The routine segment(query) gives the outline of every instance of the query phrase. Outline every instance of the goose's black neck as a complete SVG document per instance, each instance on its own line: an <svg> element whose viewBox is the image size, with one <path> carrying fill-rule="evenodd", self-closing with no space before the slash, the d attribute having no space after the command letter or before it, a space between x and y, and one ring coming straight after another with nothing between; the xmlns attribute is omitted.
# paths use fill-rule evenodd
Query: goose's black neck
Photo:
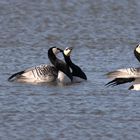
<svg viewBox="0 0 140 140"><path fill-rule="evenodd" d="M134 53L134 54L138 61L140 62L140 53L137 52L135 48Z"/></svg>
<svg viewBox="0 0 140 140"><path fill-rule="evenodd" d="M82 78L83 79L87 80L87 78L85 74L81 69L80 67L74 64L71 60L70 56L67 56L63 54L65 60L68 65L72 70L72 75L78 77Z"/></svg>
<svg viewBox="0 0 140 140"><path fill-rule="evenodd" d="M70 67L74 65L74 64L71 60L70 56L67 56L63 54L64 56L64 58L66 62Z"/></svg>
<svg viewBox="0 0 140 140"><path fill-rule="evenodd" d="M53 52L52 49L54 48L50 48L48 51L48 57L52 64L55 65L55 60L56 62L57 58Z"/></svg>

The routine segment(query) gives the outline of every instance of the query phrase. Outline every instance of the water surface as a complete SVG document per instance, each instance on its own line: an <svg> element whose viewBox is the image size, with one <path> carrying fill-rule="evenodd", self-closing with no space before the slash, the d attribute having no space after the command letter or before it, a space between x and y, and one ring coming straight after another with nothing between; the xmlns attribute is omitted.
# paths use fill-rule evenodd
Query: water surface
<svg viewBox="0 0 140 140"><path fill-rule="evenodd" d="M108 81L104 75L105 73L118 68L134 66L140 66L133 54L133 50L139 41L140 34L139 30L140 16L140 2L137 0L120 0L116 1L106 0L85 0L77 1L73 0L69 1L29 0L6 0L0 2L0 78L0 140L26 140L88 140L124 140L140 139L140 96L139 92L127 90L131 83L113 88L107 88L104 86ZM51 46L57 46L62 48L69 47L74 47L72 54L72 60L82 68L87 75L88 79L86 82L69 86L37 85L32 85L17 83L11 83L6 80L13 73L29 67L41 64L48 64L47 51Z"/></svg>

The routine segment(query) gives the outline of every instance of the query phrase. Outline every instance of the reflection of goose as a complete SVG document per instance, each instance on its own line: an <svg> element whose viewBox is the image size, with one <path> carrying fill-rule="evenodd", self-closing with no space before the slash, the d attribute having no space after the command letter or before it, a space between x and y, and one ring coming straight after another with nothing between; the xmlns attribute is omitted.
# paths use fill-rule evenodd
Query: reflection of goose
<svg viewBox="0 0 140 140"><path fill-rule="evenodd" d="M66 63L65 63L61 60L56 57L56 54L60 52L62 52L62 50L58 48L54 47L53 47L48 50L48 57L53 65L54 66L50 65L41 65L27 69L23 71L13 74L12 76L8 78L8 81L13 81L15 80L19 82L37 83L44 82L52 82L56 80L58 76L58 71L61 71L67 75L72 82L72 76L70 72L70 70ZM60 81L60 82L63 81L63 77Z"/></svg>
<svg viewBox="0 0 140 140"><path fill-rule="evenodd" d="M118 70L107 73L108 78L112 78L114 79L106 84L108 86L114 86L130 82L134 82L134 85L133 85L128 89L133 90L140 90L140 68L127 68L125 69L118 69ZM140 60L140 45L137 45L134 51L135 56L138 60L139 62Z"/></svg>
<svg viewBox="0 0 140 140"><path fill-rule="evenodd" d="M63 55L66 62L71 69L72 70L73 82L80 82L84 80L87 80L87 78L85 74L81 69L80 67L74 64L71 60L70 55L72 51L73 48L72 47L68 47L70 48L66 48L63 52Z"/></svg>

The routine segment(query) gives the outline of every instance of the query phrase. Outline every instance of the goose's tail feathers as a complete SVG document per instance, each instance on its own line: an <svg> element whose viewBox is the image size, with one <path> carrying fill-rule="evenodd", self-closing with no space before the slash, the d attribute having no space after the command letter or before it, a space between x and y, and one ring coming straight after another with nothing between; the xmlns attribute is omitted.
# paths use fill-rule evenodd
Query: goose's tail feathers
<svg viewBox="0 0 140 140"><path fill-rule="evenodd" d="M21 71L19 72L18 72L9 77L8 80L8 81L12 82L10 81L14 81L15 77L16 79L17 77L22 75L25 71Z"/></svg>

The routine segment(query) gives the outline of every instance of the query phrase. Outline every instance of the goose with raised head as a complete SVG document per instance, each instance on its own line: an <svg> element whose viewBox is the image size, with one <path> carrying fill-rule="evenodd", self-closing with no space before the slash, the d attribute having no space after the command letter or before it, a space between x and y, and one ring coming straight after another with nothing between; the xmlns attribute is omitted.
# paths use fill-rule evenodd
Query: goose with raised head
<svg viewBox="0 0 140 140"><path fill-rule="evenodd" d="M73 79L69 68L68 65L61 60L56 57L56 53L57 54L60 52L62 52L62 50L56 47L51 47L48 51L48 57L52 64L53 65L48 65L44 64L30 68L27 69L16 73L9 77L8 80L9 81L14 81L30 83L34 83L51 82L56 81L56 80L58 77L58 72L61 71L67 75L72 82L72 78ZM59 81L61 82L64 80L62 79Z"/></svg>
<svg viewBox="0 0 140 140"><path fill-rule="evenodd" d="M129 90L140 90L140 67L136 68L132 68L120 69L110 72L106 74L108 78L114 79L113 80L107 83L106 86L114 86L127 83L131 82L135 83L130 87L129 86ZM140 43L139 46L138 44L134 50L134 54L138 61L140 62Z"/></svg>
<svg viewBox="0 0 140 140"><path fill-rule="evenodd" d="M65 61L68 65L70 68L72 72L73 80L73 82L81 82L85 80L87 80L87 76L86 75L79 66L73 63L70 56L73 49L73 47L68 47L64 49L63 54Z"/></svg>

